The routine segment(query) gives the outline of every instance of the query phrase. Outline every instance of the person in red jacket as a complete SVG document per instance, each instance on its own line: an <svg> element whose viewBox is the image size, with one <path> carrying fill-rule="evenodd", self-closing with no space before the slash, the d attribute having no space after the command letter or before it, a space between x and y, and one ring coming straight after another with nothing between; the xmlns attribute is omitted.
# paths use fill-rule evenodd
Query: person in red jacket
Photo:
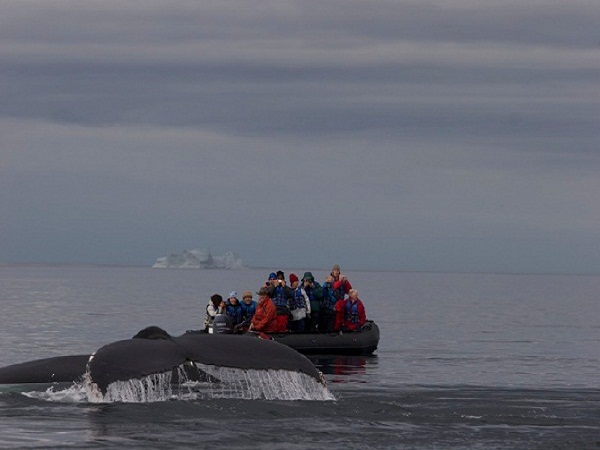
<svg viewBox="0 0 600 450"><path fill-rule="evenodd" d="M360 330L360 328L366 323L366 313L363 302L358 297L358 291L352 288L349 293L349 298L345 300L341 300L336 303L336 317L335 330L352 331Z"/></svg>
<svg viewBox="0 0 600 450"><path fill-rule="evenodd" d="M331 283L332 285L334 297L338 300L343 300L352 288L352 286L348 280L345 276L341 274L340 267L337 263L332 268L330 275L334 279Z"/></svg>
<svg viewBox="0 0 600 450"><path fill-rule="evenodd" d="M268 292L266 287L263 287L257 292L258 296L258 304L250 325L249 331L268 332L276 332L281 331L278 328L276 307L268 296Z"/></svg>

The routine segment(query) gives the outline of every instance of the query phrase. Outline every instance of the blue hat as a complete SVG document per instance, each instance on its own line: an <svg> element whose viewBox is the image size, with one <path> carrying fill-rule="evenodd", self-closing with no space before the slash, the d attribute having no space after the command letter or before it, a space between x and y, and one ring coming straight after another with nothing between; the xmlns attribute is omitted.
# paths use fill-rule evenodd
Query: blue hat
<svg viewBox="0 0 600 450"><path fill-rule="evenodd" d="M231 291L228 298L232 298L233 297L237 298L238 296L238 295L237 291Z"/></svg>
<svg viewBox="0 0 600 450"><path fill-rule="evenodd" d="M272 279L276 279L277 277L276 273L273 272L269 274L269 280Z"/></svg>

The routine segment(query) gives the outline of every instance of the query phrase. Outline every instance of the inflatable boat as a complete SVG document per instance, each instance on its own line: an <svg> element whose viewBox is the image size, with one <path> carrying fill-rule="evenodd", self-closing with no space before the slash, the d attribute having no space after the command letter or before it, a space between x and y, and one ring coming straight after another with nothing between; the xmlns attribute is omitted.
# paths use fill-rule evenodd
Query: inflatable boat
<svg viewBox="0 0 600 450"><path fill-rule="evenodd" d="M272 340L285 345L305 355L370 355L377 349L380 337L380 332L376 323L368 320L359 331L327 333L307 332L287 332L283 333L247 332L243 335L253 335L259 338ZM231 318L223 314L218 314L206 331L211 334L228 334L235 333L231 324ZM188 333L201 333L205 331L188 331Z"/></svg>

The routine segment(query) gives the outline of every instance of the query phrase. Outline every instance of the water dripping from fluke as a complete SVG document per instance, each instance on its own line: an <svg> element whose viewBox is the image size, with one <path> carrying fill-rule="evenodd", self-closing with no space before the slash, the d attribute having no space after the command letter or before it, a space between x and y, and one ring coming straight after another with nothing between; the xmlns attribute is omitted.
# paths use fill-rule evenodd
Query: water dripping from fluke
<svg viewBox="0 0 600 450"><path fill-rule="evenodd" d="M336 400L325 384L318 381L313 377L299 372L277 369L262 370L254 369L245 369L207 365L198 363L187 362L171 371L146 376L139 379L112 382L103 394L87 373L84 382L88 401L95 403L110 403L114 402L139 403L179 400L226 399L267 400L296 400L319 401Z"/></svg>

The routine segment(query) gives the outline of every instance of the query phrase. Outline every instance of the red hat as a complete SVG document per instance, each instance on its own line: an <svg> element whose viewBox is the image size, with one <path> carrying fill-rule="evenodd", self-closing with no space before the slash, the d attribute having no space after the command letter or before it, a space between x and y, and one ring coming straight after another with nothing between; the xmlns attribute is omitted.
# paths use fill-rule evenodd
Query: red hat
<svg viewBox="0 0 600 450"><path fill-rule="evenodd" d="M289 276L290 284L294 284L292 283L299 281L299 279L297 275L293 273L292 272Z"/></svg>

